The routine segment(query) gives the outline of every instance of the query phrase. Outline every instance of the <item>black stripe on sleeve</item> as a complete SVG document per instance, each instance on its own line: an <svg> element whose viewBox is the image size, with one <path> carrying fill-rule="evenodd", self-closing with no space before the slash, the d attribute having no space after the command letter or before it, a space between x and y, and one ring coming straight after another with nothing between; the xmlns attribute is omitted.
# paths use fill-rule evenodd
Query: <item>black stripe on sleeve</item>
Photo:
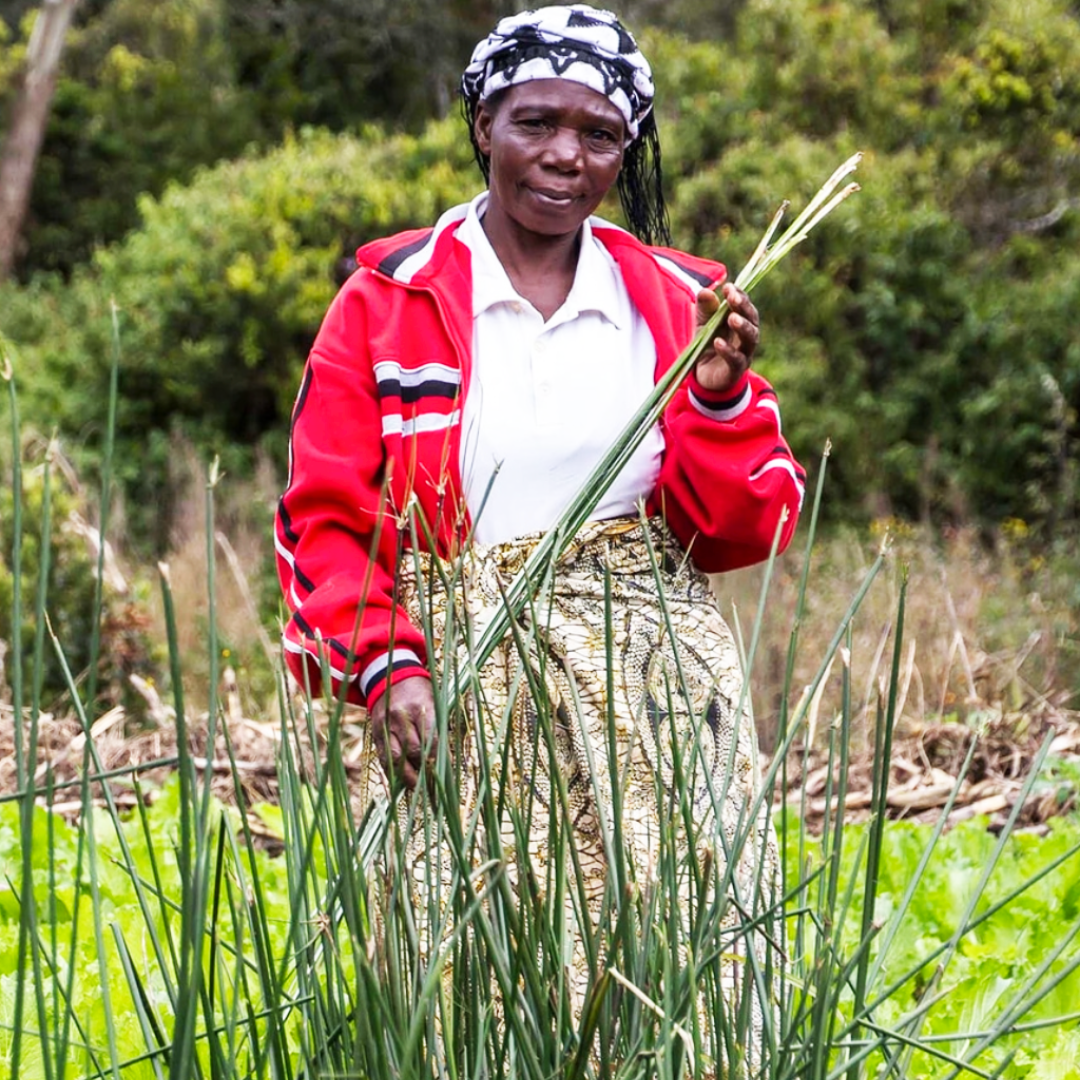
<svg viewBox="0 0 1080 1080"><path fill-rule="evenodd" d="M284 534L289 541L294 544L299 542L300 538L299 534L294 530L291 518L286 508L283 494L278 501L278 513L282 526Z"/></svg>
<svg viewBox="0 0 1080 1080"><path fill-rule="evenodd" d="M435 229L428 229L416 240L396 250L379 263L378 270L385 275L392 277L400 265L408 258L427 245Z"/></svg>
<svg viewBox="0 0 1080 1080"><path fill-rule="evenodd" d="M392 692L387 685L393 674L406 668L426 672L426 666L420 661L411 657L398 660L387 666L360 688L365 698L370 699L377 691L384 692Z"/></svg>
<svg viewBox="0 0 1080 1080"><path fill-rule="evenodd" d="M426 398L442 398L452 400L459 396L460 388L458 383L435 380L428 380L414 386L402 386L398 379L387 378L378 380L378 391L381 398L400 398L403 404L415 403Z"/></svg>
<svg viewBox="0 0 1080 1080"><path fill-rule="evenodd" d="M790 450L785 445L776 445L769 455L768 460L775 460L780 459L790 461L796 473L800 480L805 481L806 477L806 473L799 465L792 456Z"/></svg>
<svg viewBox="0 0 1080 1080"><path fill-rule="evenodd" d="M285 506L284 495L278 501L278 513L285 536L293 544L300 542L300 536L295 530L290 516ZM313 592L316 588L315 584L302 570L296 562L294 557L292 564L292 572L293 576L307 592Z"/></svg>
<svg viewBox="0 0 1080 1080"><path fill-rule="evenodd" d="M313 378L312 374L311 365L305 367L301 386L297 396L293 411L292 423L294 427L296 422L299 418L305 406Z"/></svg>
<svg viewBox="0 0 1080 1080"><path fill-rule="evenodd" d="M299 567L294 561L292 568L294 577L308 593L314 592L316 588L315 584Z"/></svg>
<svg viewBox="0 0 1080 1080"><path fill-rule="evenodd" d="M721 397L714 397L712 392L697 383L691 385L691 392L705 406L714 411L726 411L738 406L744 402L749 404L750 386L746 384L739 392Z"/></svg>
<svg viewBox="0 0 1080 1080"><path fill-rule="evenodd" d="M350 664L355 664L356 658L339 642L332 638L323 638L322 641L334 652ZM316 640L316 633L307 621L298 612L293 614L292 620L306 637L312 640Z"/></svg>

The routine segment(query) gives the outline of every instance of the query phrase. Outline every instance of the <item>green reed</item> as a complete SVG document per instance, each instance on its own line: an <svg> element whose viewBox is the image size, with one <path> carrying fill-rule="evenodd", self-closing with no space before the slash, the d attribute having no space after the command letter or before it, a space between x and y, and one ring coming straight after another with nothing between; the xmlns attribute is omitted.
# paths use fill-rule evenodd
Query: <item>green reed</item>
<svg viewBox="0 0 1080 1080"><path fill-rule="evenodd" d="M843 811L853 719L851 629L889 554L881 551L829 641L802 641L799 618L813 585L809 559L794 613L779 748L763 771L760 793L740 811L730 835L717 830L690 797L706 764L697 732L671 745L671 788L654 778L660 817L655 880L636 880L622 806L626 772L616 755L584 739L593 790L610 790L612 811L597 822L607 871L601 895L591 902L570 793L557 761L557 728L582 724L578 702L552 699L546 634L556 555L551 549L505 627L522 670L512 690L532 703L531 755L547 764L553 787L545 799L526 799L512 780L512 709L486 701L476 658L486 632L453 603L439 625L435 597L461 592L464 562L414 564L435 686L438 742L426 784L354 807L356 778L344 761L345 706L279 682L277 701L280 853L266 855L247 815L221 806L210 792L217 733L239 807L247 800L216 691L197 713L186 698L169 568L161 571L178 754L168 760L177 778L149 805L139 769L105 770L93 742L100 708L94 679L67 670L68 692L85 737L80 821L71 829L51 811L60 790L36 759L44 706L36 674L26 700L18 633L9 670L15 726L19 860L8 869L2 911L16 933L3 970L0 1041L11 1077L78 1078L483 1078L675 1078L756 1072L769 1080L1024 1075L1010 1059L1017 1041L1074 1016L1026 1018L1078 975L1077 923L1062 926L1038 963L1001 994L998 1008L944 1035L929 1023L950 1000L952 971L986 926L1077 861L1080 844L1069 845L988 905L986 898L1017 832L1015 812L994 843L975 888L943 941L898 961L919 890L935 863L964 773L935 825L924 829L920 856L905 890L884 912L876 904L890 826L886 824L888 750L896 724L904 596L897 613L892 664L877 705L872 823L854 831ZM787 802L772 815L783 859L777 875L756 855L748 884L733 873L743 850L757 851L757 823L809 740L819 690L836 672L843 690L840 710L820 731L832 769L823 832L812 838ZM21 454L12 361L5 350L12 434L13 522L5 536L14 566L21 565ZM49 630L48 566L34 597L33 672L40 672L46 650L65 651ZM216 470L210 470L206 493L210 662L217 664L213 546ZM811 650L819 666L806 692L796 695L790 675L798 651ZM750 708L760 612L748 635L741 709ZM615 696L615 635L607 580L608 701ZM687 693L678 663L664 684L671 715ZM542 867L521 854L539 826L547 841ZM825 470L823 461L805 543L812 554ZM729 793L727 778L708 793L718 818ZM120 782L137 793L134 811L123 811L116 796ZM580 949L586 978L576 984L566 960ZM15 575L13 626L21 626L24 598ZM731 956L740 956L734 988L721 982ZM46 472L42 552L51 530ZM608 711L605 746L615 745L615 715ZM658 589L660 617L672 632L666 599ZM472 745L475 771L462 767L464 745ZM1019 801L1037 782L1045 746ZM110 461L105 457L102 501L108 502ZM204 737L206 763L192 749Z"/></svg>

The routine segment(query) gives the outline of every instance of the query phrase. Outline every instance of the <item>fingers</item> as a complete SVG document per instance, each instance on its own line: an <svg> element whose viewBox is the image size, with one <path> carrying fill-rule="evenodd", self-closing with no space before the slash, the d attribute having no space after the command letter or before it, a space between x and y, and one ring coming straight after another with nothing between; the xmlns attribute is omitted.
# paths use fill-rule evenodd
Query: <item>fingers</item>
<svg viewBox="0 0 1080 1080"><path fill-rule="evenodd" d="M728 313L723 322L724 334L716 340L730 344L737 352L745 353L749 359L757 346L760 336L758 311L746 293L727 282L722 288L723 297L728 307ZM712 289L702 289L696 296L696 321L698 326L704 326L719 308L720 298Z"/></svg>
<svg viewBox="0 0 1080 1080"><path fill-rule="evenodd" d="M696 323L698 327L704 326L719 308L720 300L717 294L712 289L706 288L699 291L696 298Z"/></svg>
<svg viewBox="0 0 1080 1080"><path fill-rule="evenodd" d="M414 789L427 758L426 749L434 747L434 737L433 726L424 715L415 715L412 710L391 706L384 717L372 722L372 734L379 758L388 777L396 777L410 790ZM432 738L428 741L427 734L432 730Z"/></svg>
<svg viewBox="0 0 1080 1080"><path fill-rule="evenodd" d="M756 308L745 292L728 283L720 289L729 310L723 320L721 332L713 341L713 349L702 357L698 364L697 375L699 382L709 390L722 393L734 386L750 366L760 340L759 316ZM697 297L696 314L699 326L704 325L719 306L719 298L709 290L702 290ZM711 306L707 298L712 295Z"/></svg>
<svg viewBox="0 0 1080 1080"><path fill-rule="evenodd" d="M404 784L411 790L415 787L428 756L434 754L436 738L433 705L431 711L411 705L407 710L401 710L406 714L398 727L400 734L396 755L393 759Z"/></svg>
<svg viewBox="0 0 1080 1080"><path fill-rule="evenodd" d="M369 716L375 748L388 777L396 777L410 790L414 789L427 762L434 754L437 744L434 705L430 682L426 678L414 677L388 688L371 710Z"/></svg>
<svg viewBox="0 0 1080 1080"><path fill-rule="evenodd" d="M727 341L738 352L745 356L747 366L759 342L760 336L759 316L756 308L746 293L729 284L725 284L723 288L724 297L728 305L729 313L725 321L728 332Z"/></svg>

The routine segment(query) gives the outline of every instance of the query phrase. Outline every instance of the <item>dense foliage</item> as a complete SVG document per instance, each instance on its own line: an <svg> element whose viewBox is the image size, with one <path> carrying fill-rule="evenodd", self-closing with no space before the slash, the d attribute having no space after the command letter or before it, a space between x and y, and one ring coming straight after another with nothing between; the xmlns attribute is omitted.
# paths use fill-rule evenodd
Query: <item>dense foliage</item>
<svg viewBox="0 0 1080 1080"><path fill-rule="evenodd" d="M921 1024L923 1037L979 1029L1011 1002L1024 981L1049 956L1058 927L1080 916L1080 885L1066 864L1013 900L1010 895L1021 882L1031 881L1058 856L1066 855L1075 839L1075 824L1060 823L1045 840L1024 834L1012 837L990 882L983 883L984 872L995 852L996 840L980 820L970 821L942 836L905 917L903 930L892 938L882 966L888 981L914 968L947 942L972 902L978 915L989 915L939 975L932 963L883 1003L877 1020L889 1026L914 1013L929 990L939 994ZM1036 1080L1074 1078L1080 1041L1068 1027L1049 1026L1038 1032L1030 1031L1002 1041L981 1064L993 1068L1015 1053L1014 1074ZM927 851L927 827L899 821L886 826L874 920L884 924L900 905ZM866 843L866 830L859 826L845 837L842 878L855 895L855 909L861 914L859 851ZM1077 990L1075 974L1062 982L1039 1007L1045 1016L1065 1016L1074 1010ZM913 1053L902 1075L913 1077L943 1075L944 1065L921 1049ZM787 847L790 872L797 872L801 840L793 834ZM964 1053L968 1039L939 1041L937 1048L949 1053ZM858 918L853 910L845 937L848 949L856 947ZM807 866L821 867L820 852L811 845Z"/></svg>
<svg viewBox="0 0 1080 1080"><path fill-rule="evenodd" d="M161 1076L145 1058L149 1051L165 1059L180 1006L167 946L181 941L190 912L181 874L181 789L174 779L155 799L152 809L127 822L96 809L93 823L74 828L37 807L25 822L16 804L0 805L0 867L8 884L0 894L0 974L10 988L16 984L23 867L29 869L41 938L66 957L62 973L45 974L41 1018L61 1032L65 1015L74 1016L87 1047L69 1046L83 1076L116 1061L123 1076ZM332 1034L307 1017L292 987L298 980L309 994L373 993L353 950L315 949L321 935L347 937L341 912L319 914L325 925L306 921L300 894L332 895L335 878L329 846L316 838L309 867L300 841L288 841L288 824L314 812L304 797L299 811L260 806L261 829L287 843L285 858L273 859L224 838L219 808L211 816L208 832L225 885L214 894L215 919L208 949L230 958L207 966L214 991L200 1000L234 1036L218 1054L232 1053L229 1076L258 1075L259 1043L244 1027L276 1004L259 997L258 974L281 964L278 1041L289 1065L280 1066L281 1075L304 1075L299 1063L335 1046ZM914 1051L903 1074L915 1080L945 1075L946 1063L933 1055L963 1055L1004 1014L1021 986L1060 944L1062 928L1076 922L1080 900L1075 872L1078 825L1063 821L1044 840L1018 834L1010 839L975 911L986 919L967 935L942 977L933 1010L909 1029ZM959 926L997 843L981 821L971 821L944 836L929 858L927 829L893 822L884 830L877 912L887 922L926 858L921 883L887 954L881 954L887 982L938 958ZM1015 1054L1003 1075L1019 1080L1070 1080L1077 1075L1078 1036L1066 1023L1039 1023L1074 1012L1078 981L1074 970L1026 1016L1025 1031L999 1041L979 1058L978 1066L989 1072ZM847 836L838 893L855 897L846 915L845 953L855 952L862 886L858 852L865 849L867 829L859 827ZM930 962L922 979L910 979L877 1008L877 1021L889 1029L914 1014L934 970ZM821 867L821 850L793 828L786 851L788 880L808 881ZM20 1077L48 1076L33 1037L24 1041ZM5 1054L11 1056L14 991L9 989L0 1006ZM799 920L788 920L788 946L792 956L800 955ZM1050 969L1060 975L1075 959L1075 944ZM841 1024L851 1005L842 993L835 1021ZM250 968L246 978L234 977L241 958ZM201 1042L198 1052L203 1061L213 1052Z"/></svg>
<svg viewBox="0 0 1080 1080"><path fill-rule="evenodd" d="M65 52L64 73L58 81L50 123L35 182L21 268L24 278L37 269L68 272L100 244L114 241L138 223L137 199L143 192L160 193L169 180L186 181L197 166L241 153L249 143L266 140L268 133L260 126L255 96L235 81L217 0L168 0L164 3L146 3L141 0L110 0L108 4L83 5ZM33 20L30 15L0 31L12 38L8 61L0 66L0 104L11 98Z"/></svg>
<svg viewBox="0 0 1080 1080"><path fill-rule="evenodd" d="M1067 0L895 0L883 3L752 0L720 5L715 23L692 22L695 5L629 5L628 18L663 18L666 28L642 33L658 79L672 221L677 244L741 266L781 199L801 203L853 149L865 150L861 193L759 292L766 334L759 364L781 391L787 432L803 461L814 463L828 438L834 447L830 514L894 513L933 521L1022 519L1050 531L1075 519L1077 411L1080 401L1080 213L1080 18ZM69 279L36 274L0 293L0 329L21 344L28 363L19 375L30 418L43 428L56 422L76 454L102 411L110 297L123 310L125 410L119 421L128 494L168 498L168 436L178 427L237 467L256 441L269 440L279 459L300 364L333 288L334 263L357 242L396 228L422 224L479 185L462 130L446 119L405 137L365 124L372 115L410 119L447 108L448 71L500 6L465 16L421 2L393 5L393 18L344 27L346 5L330 5L308 26L295 5L158 4L157 18L133 27L146 0L93 4L76 41L35 197L37 210L26 267L60 267ZM265 154L256 148L297 122L353 130L336 136L302 130ZM57 257L117 237L136 219L140 228L83 262ZM191 174L195 165L233 154L249 138L257 145L246 157ZM101 135L117 152L107 167L87 140ZM66 135L62 127L68 100L82 102ZM86 162L88 186L75 182L70 164ZM671 31L680 19L695 41ZM337 63L345 47L356 66Z"/></svg>
<svg viewBox="0 0 1080 1080"><path fill-rule="evenodd" d="M173 431L180 430L231 468L242 467L246 450L265 437L283 458L287 423L302 358L335 288L335 271L344 256L356 243L430 217L469 194L471 150L451 124L432 126L421 139L404 135L389 139L373 128L355 139L314 132L290 139L270 155L226 163L201 175L191 187L171 187L161 199L142 201L143 226L123 243L102 250L65 285L42 277L10 293L4 304L4 325L46 377L23 375L24 415L58 425L76 441L84 461L99 449L100 418L105 416L112 353L110 303L120 307L123 349L117 475L132 498L130 524L140 531L140 509L149 515L160 546L168 542Z"/></svg>
<svg viewBox="0 0 1080 1080"><path fill-rule="evenodd" d="M441 0L335 0L315 6L297 0L251 3L220 0L107 0L81 4L66 52L33 198L21 268L23 279L44 268L69 273L99 245L115 241L140 222L137 201L141 194L159 195L169 182L187 182L199 166L278 143L287 131L311 125L342 131L376 119L404 120L414 127L451 110L458 74L472 44L512 5L495 0L482 3ZM13 94L37 4L0 4L0 44L7 44L7 55L0 59L0 115Z"/></svg>

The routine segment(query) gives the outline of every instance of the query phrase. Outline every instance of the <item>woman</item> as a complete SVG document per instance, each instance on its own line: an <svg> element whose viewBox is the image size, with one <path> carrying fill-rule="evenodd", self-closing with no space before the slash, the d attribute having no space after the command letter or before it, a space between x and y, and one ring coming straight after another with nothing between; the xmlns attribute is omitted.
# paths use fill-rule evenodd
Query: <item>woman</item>
<svg viewBox="0 0 1080 1080"><path fill-rule="evenodd" d="M431 537L435 556L453 560L472 543L474 593L492 603L537 534L550 527L607 447L717 305L723 266L648 243L591 215L617 185L629 226L649 242L667 239L650 68L625 28L608 12L573 4L506 18L476 50L463 78L464 111L488 191L442 215L436 226L377 241L358 251L359 268L338 294L314 344L294 411L290 476L276 522L279 569L291 612L284 639L290 668L299 680L317 688L324 657L338 691L367 706L373 737L387 774L414 788L435 745L433 700L425 638L399 593L410 535ZM759 338L758 313L745 295L726 283L722 290L731 312L721 334L603 499L544 602L545 650L559 662L540 666L554 701L576 701L582 730L564 733L567 783L579 782L581 849L594 855L597 891L604 880L600 819L612 809L606 780L581 783L583 741L606 757L603 578L623 612L618 730L636 732L617 753L630 764L629 841L641 881L655 871L655 775L671 771L657 715L678 735L705 717L715 741L706 771L739 773L729 801L744 814L756 778L752 729L738 709L740 686L736 650L699 573L684 564L687 550L699 572L731 570L766 557L778 529L783 547L794 530L805 481L780 432L775 393L750 367ZM677 643L664 634L649 558L658 547L667 589L678 593ZM675 667L693 669L682 722L659 705ZM513 659L506 653L488 689L512 698ZM528 743L528 705L514 704L515 730ZM542 795L535 759L527 766L516 765ZM647 528L637 521L642 499L651 517Z"/></svg>

